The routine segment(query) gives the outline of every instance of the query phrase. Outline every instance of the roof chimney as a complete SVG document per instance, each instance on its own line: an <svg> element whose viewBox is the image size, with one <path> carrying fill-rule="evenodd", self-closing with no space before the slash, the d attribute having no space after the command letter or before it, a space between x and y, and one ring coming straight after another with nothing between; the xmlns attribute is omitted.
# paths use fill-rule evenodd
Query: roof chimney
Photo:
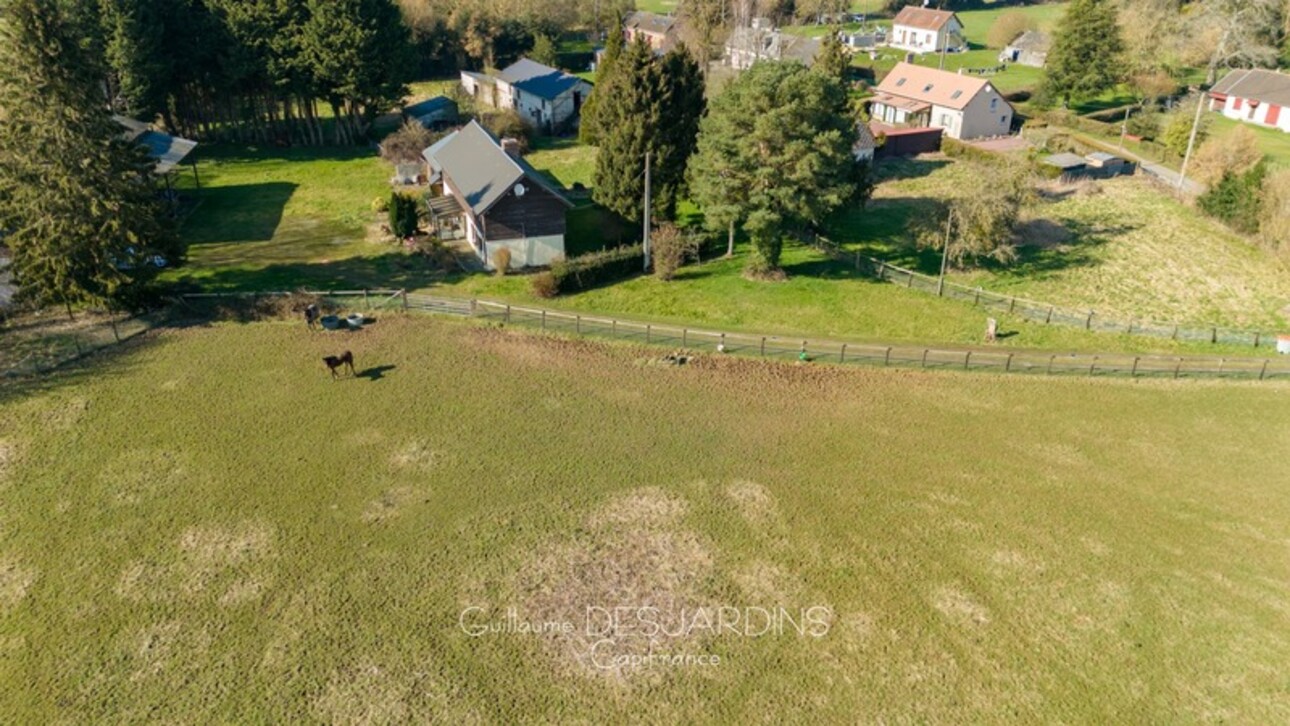
<svg viewBox="0 0 1290 726"><path fill-rule="evenodd" d="M904 62L911 64L915 63L915 54L912 52L907 52L905 56Z"/></svg>
<svg viewBox="0 0 1290 726"><path fill-rule="evenodd" d="M521 157L521 146L518 138L509 137L501 139L500 144L503 151L513 158L518 159Z"/></svg>

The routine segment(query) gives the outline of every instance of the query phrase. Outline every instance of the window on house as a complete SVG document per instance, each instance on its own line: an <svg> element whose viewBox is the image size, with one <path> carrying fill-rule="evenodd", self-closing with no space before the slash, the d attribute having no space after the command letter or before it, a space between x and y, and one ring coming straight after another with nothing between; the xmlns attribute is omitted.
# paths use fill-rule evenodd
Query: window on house
<svg viewBox="0 0 1290 726"><path fill-rule="evenodd" d="M992 111L996 109L997 107L997 103L998 99L997 97L995 98L991 98L990 105L990 107Z"/></svg>
<svg viewBox="0 0 1290 726"><path fill-rule="evenodd" d="M899 87L900 86L901 86L905 83L906 79L905 78L901 78L899 79L898 79L895 85Z"/></svg>
<svg viewBox="0 0 1290 726"><path fill-rule="evenodd" d="M930 92L934 85L929 83L924 87L923 92L926 93Z"/></svg>
<svg viewBox="0 0 1290 726"><path fill-rule="evenodd" d="M959 98L962 94L962 90L955 90L951 97L951 100L955 100Z"/></svg>

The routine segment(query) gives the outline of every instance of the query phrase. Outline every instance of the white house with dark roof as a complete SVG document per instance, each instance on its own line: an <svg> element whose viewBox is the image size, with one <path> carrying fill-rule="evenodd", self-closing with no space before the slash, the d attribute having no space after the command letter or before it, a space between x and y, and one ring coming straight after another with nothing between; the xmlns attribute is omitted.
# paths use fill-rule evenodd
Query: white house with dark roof
<svg viewBox="0 0 1290 726"><path fill-rule="evenodd" d="M511 252L510 266L514 268L547 265L565 254L566 213L573 205L559 189L520 157L517 149L509 149L475 120L423 151L431 188L441 187L442 194L429 200L429 208L436 227L463 226L466 240L486 267L493 268L495 251L504 247Z"/></svg>
<svg viewBox="0 0 1290 726"><path fill-rule="evenodd" d="M592 84L578 77L528 59L523 58L494 75L465 71L461 72L461 84L466 93L474 97L477 103L501 109L514 109L525 122L540 130L551 132L572 124L580 112L582 105L592 89Z"/></svg>
<svg viewBox="0 0 1290 726"><path fill-rule="evenodd" d="M1238 69L1230 72L1208 92L1210 110L1220 112L1228 118L1265 127L1278 129L1284 132L1290 131L1290 113L1285 108L1290 105L1290 76L1277 71L1258 69Z"/></svg>
<svg viewBox="0 0 1290 726"><path fill-rule="evenodd" d="M983 78L945 71L901 62L883 79L870 103L870 118L882 123L915 128L940 128L950 137L963 140L1010 134L1014 110L991 83Z"/></svg>
<svg viewBox="0 0 1290 726"><path fill-rule="evenodd" d="M749 26L735 28L726 43L725 58L728 65L737 70L747 69L759 60L784 61L797 61L809 67L813 64L821 48L820 39L784 33L776 29L767 18L755 18Z"/></svg>
<svg viewBox="0 0 1290 726"><path fill-rule="evenodd" d="M944 49L951 51L965 50L967 46L962 23L953 12L913 6L906 6L899 11L892 21L892 31L888 41L890 47L917 53L936 53Z"/></svg>

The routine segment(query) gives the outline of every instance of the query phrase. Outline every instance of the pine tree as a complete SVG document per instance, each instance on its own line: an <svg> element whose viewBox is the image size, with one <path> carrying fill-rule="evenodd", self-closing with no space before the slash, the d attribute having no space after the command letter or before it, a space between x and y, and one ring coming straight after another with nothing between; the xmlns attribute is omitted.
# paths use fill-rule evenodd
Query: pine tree
<svg viewBox="0 0 1290 726"><path fill-rule="evenodd" d="M537 62L546 65L554 67L558 65L558 53L555 44L550 36L543 33L537 33L534 37L533 45L529 52L528 57Z"/></svg>
<svg viewBox="0 0 1290 726"><path fill-rule="evenodd" d="M615 18L613 26L609 33L601 60L596 70L595 88L581 109L579 132L579 139L583 144L594 145L598 144L604 126L600 113L601 100L608 92L596 92L608 87L611 83L615 68L625 49L625 40L621 27L622 23L621 18Z"/></svg>
<svg viewBox="0 0 1290 726"><path fill-rule="evenodd" d="M844 83L851 64L851 58L840 38L841 27L835 26L830 28L821 41L821 45L812 68L832 78Z"/></svg>
<svg viewBox="0 0 1290 726"><path fill-rule="evenodd" d="M593 199L603 206L629 219L641 218L645 182L642 173L646 152L653 151L652 139L660 114L660 100L656 92L660 85L658 64L650 46L641 38L631 44L621 58L617 60L609 81L598 90L602 95L597 112L602 128L594 180Z"/></svg>
<svg viewBox="0 0 1290 726"><path fill-rule="evenodd" d="M104 24L108 28L105 54L116 75L118 95L123 103L123 112L136 118L150 120L166 110L170 91L173 83L173 58L167 53L166 40L167 29L164 16L158 9L156 0L117 0L110 3L104 3Z"/></svg>
<svg viewBox="0 0 1290 726"><path fill-rule="evenodd" d="M690 194L703 209L706 223L713 230L725 230L728 225L740 224L753 240L754 252L749 271L758 274L777 274L783 235L793 227L816 222L857 196L851 151L856 139L853 120L837 112L836 101L840 83L795 63L766 63L758 63L742 74L714 99L700 126L697 152L689 163Z"/></svg>
<svg viewBox="0 0 1290 726"><path fill-rule="evenodd" d="M1067 8L1056 32L1052 48L1047 58L1043 95L1050 99L1060 99L1067 107L1074 100L1091 97L1114 87L1121 79L1123 45L1116 9L1111 0L1074 0Z"/></svg>
<svg viewBox="0 0 1290 726"><path fill-rule="evenodd" d="M182 248L163 218L151 184L153 165L142 148L122 139L103 98L95 65L86 56L58 6L39 0L10 0L0 22L0 92L6 103L0 118L0 221L9 230L7 241L13 253L13 269L22 294L38 304L63 304L71 315L73 304L130 302L156 272L149 260L158 253L172 263L182 257Z"/></svg>

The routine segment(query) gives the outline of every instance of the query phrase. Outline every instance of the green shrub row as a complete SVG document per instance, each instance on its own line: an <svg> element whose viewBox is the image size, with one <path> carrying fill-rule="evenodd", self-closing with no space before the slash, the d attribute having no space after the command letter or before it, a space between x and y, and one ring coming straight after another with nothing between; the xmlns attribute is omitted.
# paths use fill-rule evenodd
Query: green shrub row
<svg viewBox="0 0 1290 726"><path fill-rule="evenodd" d="M641 271L643 250L640 243L603 250L552 263L549 271L539 273L532 278L532 289L535 295L547 298L591 288L628 277Z"/></svg>
<svg viewBox="0 0 1290 726"><path fill-rule="evenodd" d="M953 158L960 158L987 163L999 163L1003 160L999 155L993 152L987 151L952 138L946 135L942 135L941 146L941 152Z"/></svg>

